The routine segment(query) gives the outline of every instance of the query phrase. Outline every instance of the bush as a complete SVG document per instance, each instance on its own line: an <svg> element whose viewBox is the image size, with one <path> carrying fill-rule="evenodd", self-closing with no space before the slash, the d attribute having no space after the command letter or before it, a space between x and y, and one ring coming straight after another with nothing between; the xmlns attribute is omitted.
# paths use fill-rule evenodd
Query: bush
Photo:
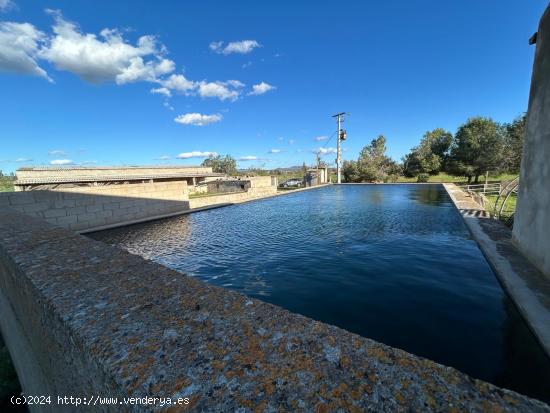
<svg viewBox="0 0 550 413"><path fill-rule="evenodd" d="M425 183L429 182L430 175L428 174L419 174L417 177L417 182L420 183Z"/></svg>

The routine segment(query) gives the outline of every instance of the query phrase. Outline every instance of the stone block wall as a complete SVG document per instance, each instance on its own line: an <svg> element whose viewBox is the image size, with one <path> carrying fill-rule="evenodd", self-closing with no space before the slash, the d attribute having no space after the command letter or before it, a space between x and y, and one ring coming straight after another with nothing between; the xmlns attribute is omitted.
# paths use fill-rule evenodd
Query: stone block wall
<svg viewBox="0 0 550 413"><path fill-rule="evenodd" d="M65 188L61 191L42 190L6 193L0 193L0 208L9 207L31 216L43 219L52 224L73 230L82 231L127 224L136 221L145 220L189 210L187 185L185 181L160 182Z"/></svg>

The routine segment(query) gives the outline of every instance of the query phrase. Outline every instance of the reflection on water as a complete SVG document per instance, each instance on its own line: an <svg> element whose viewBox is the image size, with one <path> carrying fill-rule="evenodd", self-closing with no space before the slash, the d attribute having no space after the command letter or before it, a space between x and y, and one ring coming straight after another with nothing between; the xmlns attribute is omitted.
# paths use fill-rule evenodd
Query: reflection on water
<svg viewBox="0 0 550 413"><path fill-rule="evenodd" d="M442 187L438 185L354 185L350 186L334 186L113 230L92 234L94 238L119 246L210 283L234 289L291 310L457 368L473 376L549 401L550 363L536 343L507 296L503 292L476 244L470 237L459 215Z"/></svg>

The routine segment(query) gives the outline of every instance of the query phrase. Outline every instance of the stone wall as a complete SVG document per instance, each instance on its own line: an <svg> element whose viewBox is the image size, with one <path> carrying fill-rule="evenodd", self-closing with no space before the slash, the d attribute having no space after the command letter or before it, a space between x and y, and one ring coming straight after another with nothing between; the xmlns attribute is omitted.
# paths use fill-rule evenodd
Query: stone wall
<svg viewBox="0 0 550 413"><path fill-rule="evenodd" d="M32 411L72 412L77 411L153 411L158 405L125 404L125 397L164 397L188 399L189 404L171 407L170 411L398 411L467 411L550 412L545 404L471 378L455 370L334 327L222 288L211 286L150 261L3 207L0 214L0 327L13 360L25 394L51 396L53 404L29 406ZM99 397L117 397L116 403L89 408L57 404L58 396L78 397L92 401Z"/></svg>
<svg viewBox="0 0 550 413"><path fill-rule="evenodd" d="M550 279L550 5L541 19L537 35L535 60L533 70L527 117L527 122L521 169L519 190L513 232L514 240L519 249Z"/></svg>
<svg viewBox="0 0 550 413"><path fill-rule="evenodd" d="M9 207L34 217L41 218L52 224L78 231L82 231L112 226L119 226L134 222L178 213L189 209L187 186L186 181L170 181L168 182L136 183L102 186L66 188L61 191L52 191L42 190L6 193L0 193L0 208Z"/></svg>

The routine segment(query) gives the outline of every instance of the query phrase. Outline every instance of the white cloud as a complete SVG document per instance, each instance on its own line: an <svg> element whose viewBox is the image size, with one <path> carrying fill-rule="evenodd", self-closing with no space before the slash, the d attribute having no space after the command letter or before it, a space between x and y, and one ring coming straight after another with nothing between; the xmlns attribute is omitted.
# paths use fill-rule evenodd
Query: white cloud
<svg viewBox="0 0 550 413"><path fill-rule="evenodd" d="M0 70L5 71L39 76L51 81L46 71L38 65L37 60L41 45L46 41L46 37L44 33L35 28L32 24L28 23L0 22Z"/></svg>
<svg viewBox="0 0 550 413"><path fill-rule="evenodd" d="M48 155L53 156L67 156L67 152L66 152L62 150L53 150L48 152Z"/></svg>
<svg viewBox="0 0 550 413"><path fill-rule="evenodd" d="M283 152L281 149L270 149L268 152L268 153L273 154L275 154Z"/></svg>
<svg viewBox="0 0 550 413"><path fill-rule="evenodd" d="M176 91L178 93L183 94L187 94L197 87L197 82L191 81L187 79L183 75L179 74L173 74L165 80L161 81L161 85L165 88Z"/></svg>
<svg viewBox="0 0 550 413"><path fill-rule="evenodd" d="M142 36L134 43L127 41L120 30L114 29L103 29L97 34L83 32L77 24L66 20L59 11L47 10L54 18L51 34L47 35L28 23L0 22L0 70L37 75L52 81L44 69L39 66L40 60L50 62L56 69L70 72L90 83L113 82L120 85L140 81L156 84L149 92L169 98L174 94L189 95L233 101L237 100L243 93L244 84L238 80L216 81L195 81L187 79L183 74L174 74L176 66L173 61L164 57L166 49L154 36L148 35ZM257 41L232 42L222 48L222 44L212 44L213 48L219 47L222 53L242 53L260 46ZM164 104L168 109L173 109L165 99Z"/></svg>
<svg viewBox="0 0 550 413"><path fill-rule="evenodd" d="M163 95L167 97L171 97L171 92L168 88L164 87L159 87L161 88L154 88L150 90L150 93L155 94L159 94Z"/></svg>
<svg viewBox="0 0 550 413"><path fill-rule="evenodd" d="M181 153L175 158L181 159L200 158L204 158L215 157L219 154L215 152L213 152L192 151L194 152L187 152Z"/></svg>
<svg viewBox="0 0 550 413"><path fill-rule="evenodd" d="M318 136L313 139L318 142L320 141L324 141L328 139L328 136Z"/></svg>
<svg viewBox="0 0 550 413"><path fill-rule="evenodd" d="M251 95L261 95L269 91L276 89L276 87L264 82L260 83L252 86L252 91L247 94Z"/></svg>
<svg viewBox="0 0 550 413"><path fill-rule="evenodd" d="M224 42L222 41L214 41L209 44L209 48L213 51L218 52L216 53L221 53L223 49L223 47L222 47Z"/></svg>
<svg viewBox="0 0 550 413"><path fill-rule="evenodd" d="M165 90L169 92L173 90L178 93L186 95L193 95L197 94L204 98L217 98L223 101L225 100L236 101L241 94L241 90L245 85L241 82L237 80L217 81L209 82L205 80L199 82L190 80L179 74L173 74L166 79L159 82L163 87L154 90L161 94L160 89Z"/></svg>
<svg viewBox="0 0 550 413"><path fill-rule="evenodd" d="M173 158L171 157L166 155L162 155L164 156L161 156L155 159L160 160L169 160Z"/></svg>
<svg viewBox="0 0 550 413"><path fill-rule="evenodd" d="M230 54L247 54L251 52L256 48L261 47L261 45L255 40L244 40L240 41L229 42L224 48L224 41L210 42L209 48L213 51L219 54L229 55Z"/></svg>
<svg viewBox="0 0 550 413"><path fill-rule="evenodd" d="M293 139L289 139L288 142L291 146L292 145L295 143L295 140Z"/></svg>
<svg viewBox="0 0 550 413"><path fill-rule="evenodd" d="M33 160L29 158L18 158L14 161L19 163L22 162L30 162Z"/></svg>
<svg viewBox="0 0 550 413"><path fill-rule="evenodd" d="M211 82L201 81L198 85L198 94L202 97L214 97L219 99L223 101L227 99L234 101L239 97L241 88L245 85L239 81L235 80L230 80L223 82L219 81Z"/></svg>
<svg viewBox="0 0 550 413"><path fill-rule="evenodd" d="M141 36L135 46L128 43L117 29L103 29L98 36L90 33L81 33L77 25L64 19L59 11L50 11L55 19L53 30L54 34L51 38L48 45L42 49L39 54L41 58L47 60L60 70L68 71L91 83L98 83L106 81L114 81L118 84L122 84L139 81L157 81L159 76L166 75L174 70L175 66L173 61L163 58L164 47L158 45L154 36ZM144 58L150 58L146 62Z"/></svg>
<svg viewBox="0 0 550 413"><path fill-rule="evenodd" d="M252 65L252 61L249 61L247 62L243 64L242 63L242 68L244 69L250 67Z"/></svg>
<svg viewBox="0 0 550 413"><path fill-rule="evenodd" d="M335 154L337 153L337 149L332 147L327 148L323 147L322 147L312 150L312 152L321 155Z"/></svg>
<svg viewBox="0 0 550 413"><path fill-rule="evenodd" d="M52 165L69 165L74 163L72 160L68 159L57 159L50 161L51 166Z"/></svg>
<svg viewBox="0 0 550 413"><path fill-rule="evenodd" d="M244 156L237 159L240 161L253 161L261 159L256 156L252 155L247 155L249 156Z"/></svg>
<svg viewBox="0 0 550 413"><path fill-rule="evenodd" d="M4 12L12 9L16 7L15 3L11 0L0 0L0 12Z"/></svg>
<svg viewBox="0 0 550 413"><path fill-rule="evenodd" d="M175 118L175 122L187 125L204 126L213 123L221 121L223 117L221 114L215 114L209 115L197 113L188 113L186 114L180 115Z"/></svg>

